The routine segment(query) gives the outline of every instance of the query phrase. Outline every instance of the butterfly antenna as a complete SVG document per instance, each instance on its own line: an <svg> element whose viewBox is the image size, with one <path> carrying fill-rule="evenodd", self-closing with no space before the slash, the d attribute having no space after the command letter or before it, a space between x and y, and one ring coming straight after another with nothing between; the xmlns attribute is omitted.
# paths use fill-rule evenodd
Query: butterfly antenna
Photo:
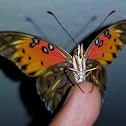
<svg viewBox="0 0 126 126"><path fill-rule="evenodd" d="M70 34L69 33L61 24L57 18L51 11L47 11L47 13L53 15L55 19L56 19L58 23L64 30L66 32L76 45L77 45L77 44Z"/></svg>
<svg viewBox="0 0 126 126"><path fill-rule="evenodd" d="M115 10L114 10L110 12L102 22L92 34L96 32L106 20L109 16L115 12L117 11Z"/></svg>

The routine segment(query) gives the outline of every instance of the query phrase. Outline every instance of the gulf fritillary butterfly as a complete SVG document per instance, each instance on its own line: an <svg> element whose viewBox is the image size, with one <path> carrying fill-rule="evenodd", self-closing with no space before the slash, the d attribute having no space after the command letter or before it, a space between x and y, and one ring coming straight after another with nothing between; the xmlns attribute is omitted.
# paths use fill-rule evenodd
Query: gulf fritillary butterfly
<svg viewBox="0 0 126 126"><path fill-rule="evenodd" d="M78 47L74 49L74 55L72 56L61 48L51 42L44 39L36 36L18 32L7 31L5 32L0 32L0 55L5 57L13 62L17 65L19 69L30 77L38 77L36 83L38 93L42 99L45 103L46 107L50 112L56 109L59 103L64 95L70 86L79 82L85 81L89 81L94 83L98 88L103 95L106 87L106 83L104 67L100 64L109 65L114 59L123 45L126 43L126 20L115 23L106 29L95 38L86 51L83 48L83 44L78 44Z"/></svg>

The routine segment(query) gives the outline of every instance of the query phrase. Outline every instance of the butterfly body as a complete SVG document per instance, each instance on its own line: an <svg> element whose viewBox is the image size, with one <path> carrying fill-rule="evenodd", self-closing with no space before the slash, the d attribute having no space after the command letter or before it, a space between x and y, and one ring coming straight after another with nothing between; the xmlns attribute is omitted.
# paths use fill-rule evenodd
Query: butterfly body
<svg viewBox="0 0 126 126"><path fill-rule="evenodd" d="M76 55L76 52L72 57L72 68L68 68L71 70L72 70L75 78L75 81L78 83L84 81L86 81L86 77L88 76L91 71L96 69L98 68L94 68L88 69L86 68L87 64L87 62L86 64L87 59L84 54L85 51L83 49L83 44L81 44L81 47L79 43L77 50L78 51Z"/></svg>
<svg viewBox="0 0 126 126"><path fill-rule="evenodd" d="M30 77L37 77L36 83L37 91L41 98L45 103L46 107L50 112L56 109L63 96L64 96L69 87L79 82L85 81L89 81L95 84L101 93L104 94L106 87L106 80L104 67L101 65L109 65L114 59L117 55L119 51L126 42L126 20L115 23L106 29L94 39L85 52L83 44L79 45L74 51L74 55L72 56L64 50L53 43L49 41L42 38L36 36L18 32L9 32L11 31L0 32L0 55L5 57L15 63L19 68L23 72Z"/></svg>

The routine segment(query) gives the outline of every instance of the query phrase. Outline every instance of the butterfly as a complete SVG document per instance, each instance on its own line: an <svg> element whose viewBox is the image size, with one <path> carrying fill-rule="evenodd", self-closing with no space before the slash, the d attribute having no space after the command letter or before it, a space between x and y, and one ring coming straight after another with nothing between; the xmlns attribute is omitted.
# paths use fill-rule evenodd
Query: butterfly
<svg viewBox="0 0 126 126"><path fill-rule="evenodd" d="M59 103L66 92L71 86L79 82L85 81L89 81L94 83L98 88L103 95L106 88L106 82L105 71L103 65L109 65L114 59L117 55L119 51L126 42L126 20L115 23L99 34L92 42L86 50L84 50L83 44L78 44L77 48L74 49L73 53L74 55L72 56L64 50L53 43L43 38L28 34L24 33L8 31L0 32L0 55L5 57L13 62L17 65L20 70L30 77L37 77L36 83L37 91L41 98L45 103L47 109L52 112L56 109Z"/></svg>

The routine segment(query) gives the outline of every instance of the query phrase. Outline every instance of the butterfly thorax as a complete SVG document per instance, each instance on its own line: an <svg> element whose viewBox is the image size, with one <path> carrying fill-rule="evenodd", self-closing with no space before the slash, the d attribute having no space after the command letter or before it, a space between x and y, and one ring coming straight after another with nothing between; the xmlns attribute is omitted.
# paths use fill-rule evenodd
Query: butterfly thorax
<svg viewBox="0 0 126 126"><path fill-rule="evenodd" d="M93 70L97 68L91 69L87 69L86 66L87 62L87 58L85 56L85 50L83 48L83 44L79 45L81 44L79 44L77 49L74 50L74 55L72 57L72 67L70 68L69 69L73 71L74 77L76 82L78 83L84 81L86 81L86 78L89 74L88 73Z"/></svg>

